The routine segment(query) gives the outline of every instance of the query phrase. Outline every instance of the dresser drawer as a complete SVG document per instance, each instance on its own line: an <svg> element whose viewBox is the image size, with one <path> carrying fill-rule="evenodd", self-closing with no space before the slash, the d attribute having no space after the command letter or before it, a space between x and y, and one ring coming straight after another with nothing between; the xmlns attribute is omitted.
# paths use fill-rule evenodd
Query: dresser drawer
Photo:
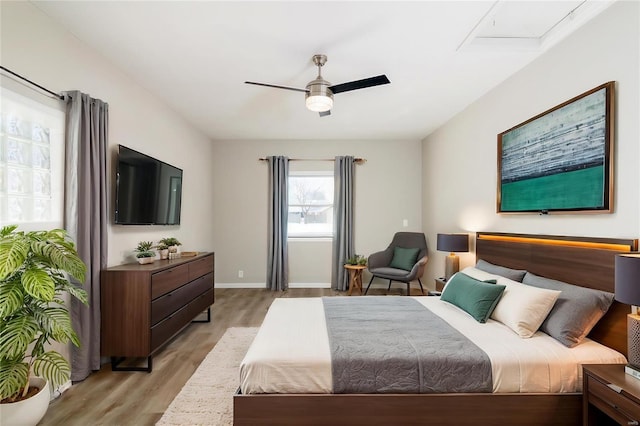
<svg viewBox="0 0 640 426"><path fill-rule="evenodd" d="M214 256L210 255L200 259L196 260L188 264L189 272L189 280L193 280L214 271Z"/></svg>
<svg viewBox="0 0 640 426"><path fill-rule="evenodd" d="M593 404L611 416L618 420L622 417L632 420L640 420L640 407L633 401L629 399L624 395L615 391L606 385L593 377L587 376L588 383L587 385L589 402Z"/></svg>
<svg viewBox="0 0 640 426"><path fill-rule="evenodd" d="M155 273L152 275L151 284L152 282L151 291L151 298L154 299L179 287L189 282L189 268L188 263Z"/></svg>
<svg viewBox="0 0 640 426"><path fill-rule="evenodd" d="M156 299L152 302L151 309L151 324L154 325L161 320L182 307L199 295L212 288L213 282L213 274L211 273L195 280L179 288Z"/></svg>
<svg viewBox="0 0 640 426"><path fill-rule="evenodd" d="M214 290L211 289L199 296L187 305L151 328L151 353L157 349L185 326L189 324L198 314L209 307L213 302L213 294Z"/></svg>

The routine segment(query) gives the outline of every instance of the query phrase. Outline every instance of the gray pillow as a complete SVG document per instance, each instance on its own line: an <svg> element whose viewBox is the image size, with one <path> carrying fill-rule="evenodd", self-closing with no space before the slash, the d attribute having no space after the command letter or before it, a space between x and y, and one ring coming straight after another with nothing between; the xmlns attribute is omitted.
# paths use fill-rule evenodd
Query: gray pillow
<svg viewBox="0 0 640 426"><path fill-rule="evenodd" d="M493 264L481 259L477 261L475 266L476 268L491 274L499 275L514 281L521 282L523 279L527 271L525 270L518 270L505 267Z"/></svg>
<svg viewBox="0 0 640 426"><path fill-rule="evenodd" d="M563 282L541 277L527 271L522 283L536 287L561 291L556 303L539 329L568 347L574 347L580 343L607 311L613 302L614 294L598 290L581 287Z"/></svg>

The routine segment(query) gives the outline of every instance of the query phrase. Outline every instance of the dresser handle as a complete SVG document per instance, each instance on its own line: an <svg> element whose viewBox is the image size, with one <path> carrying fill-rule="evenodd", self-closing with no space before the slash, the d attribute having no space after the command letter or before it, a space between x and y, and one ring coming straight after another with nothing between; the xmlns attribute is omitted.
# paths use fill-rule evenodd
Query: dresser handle
<svg viewBox="0 0 640 426"><path fill-rule="evenodd" d="M632 426L637 426L639 425L638 421L632 420L627 422L627 425Z"/></svg>
<svg viewBox="0 0 640 426"><path fill-rule="evenodd" d="M614 385L615 384L608 383L610 384L607 384L608 387L613 390L617 393L621 393L623 389L622 388L622 387ZM637 421L635 424L637 425Z"/></svg>

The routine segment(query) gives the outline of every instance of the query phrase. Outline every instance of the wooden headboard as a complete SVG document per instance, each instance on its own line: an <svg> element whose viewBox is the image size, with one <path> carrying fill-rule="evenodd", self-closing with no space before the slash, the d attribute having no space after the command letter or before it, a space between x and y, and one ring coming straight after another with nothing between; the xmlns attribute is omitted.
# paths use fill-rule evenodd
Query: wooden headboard
<svg viewBox="0 0 640 426"><path fill-rule="evenodd" d="M614 292L614 269L615 255L623 252L638 251L638 239L595 238L542 235L477 232L476 237L476 257L495 264L517 269L524 269L538 275L580 286ZM615 301L610 309L589 334L590 338L627 355L627 329L626 316L630 311L630 306Z"/></svg>

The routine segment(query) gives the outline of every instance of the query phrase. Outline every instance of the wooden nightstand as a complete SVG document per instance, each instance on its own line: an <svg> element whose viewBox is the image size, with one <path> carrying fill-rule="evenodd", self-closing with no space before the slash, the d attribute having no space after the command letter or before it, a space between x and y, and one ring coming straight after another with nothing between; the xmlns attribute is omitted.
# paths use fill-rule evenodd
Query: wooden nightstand
<svg viewBox="0 0 640 426"><path fill-rule="evenodd" d="M640 420L640 380L636 379L625 373L623 364L602 364L598 365L583 365L583 426L597 426L610 424L631 425L638 425Z"/></svg>
<svg viewBox="0 0 640 426"><path fill-rule="evenodd" d="M435 283L436 291L442 291L446 283L446 281L444 277L438 277L440 278L435 278Z"/></svg>

